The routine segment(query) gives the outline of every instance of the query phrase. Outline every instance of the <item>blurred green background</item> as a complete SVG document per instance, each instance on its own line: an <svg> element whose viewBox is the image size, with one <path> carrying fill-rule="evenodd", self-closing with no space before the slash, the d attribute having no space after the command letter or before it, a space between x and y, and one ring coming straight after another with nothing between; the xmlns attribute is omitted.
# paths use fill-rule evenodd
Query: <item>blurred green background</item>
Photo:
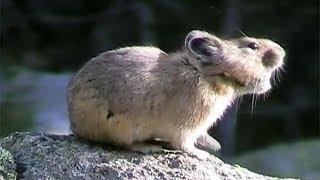
<svg viewBox="0 0 320 180"><path fill-rule="evenodd" d="M0 24L1 51L0 56L0 138L16 131L42 131L50 133L64 134L69 133L67 108L65 98L66 86L72 74L91 58L104 51L123 46L140 45L153 45L169 52L179 49L183 44L184 38L188 32L194 29L206 30L219 36L228 38L241 37L243 32L249 36L272 39L282 45L287 53L286 62L280 83L276 85L267 99L259 99L251 112L251 96L244 97L237 107L233 106L218 124L209 131L222 143L221 157L227 161L236 162L252 170L271 175L310 178L319 177L320 167L320 157L317 161L301 158L295 158L293 156L315 158L307 156L310 149L319 148L319 7L319 1L315 0L279 0L261 1L239 0L204 0L200 1L168 0L133 1L127 0L101 1L42 0L0 0L1 19ZM271 157L277 157L280 164L276 171L272 163L268 165L263 158L251 158L258 153L258 157L268 157L268 161L274 162ZM282 155L269 157L272 148ZM305 161L313 165L305 166ZM297 173L296 166L302 171ZM305 143L314 143L306 147ZM281 142L281 148L277 148Z"/></svg>

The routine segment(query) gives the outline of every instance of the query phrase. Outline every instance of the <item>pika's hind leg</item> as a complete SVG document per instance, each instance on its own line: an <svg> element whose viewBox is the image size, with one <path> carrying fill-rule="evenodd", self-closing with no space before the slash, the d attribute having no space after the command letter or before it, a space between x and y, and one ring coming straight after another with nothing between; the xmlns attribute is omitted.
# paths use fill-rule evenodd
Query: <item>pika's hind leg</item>
<svg viewBox="0 0 320 180"><path fill-rule="evenodd" d="M208 152L201 150L195 147L195 142L197 137L194 136L194 135L187 133L182 133L180 134L174 138L171 143L174 148L177 149L181 150L192 156L194 156L198 158L199 159L207 159L210 155Z"/></svg>
<svg viewBox="0 0 320 180"><path fill-rule="evenodd" d="M144 143L140 142L142 143L135 143L127 147L130 149L130 150L138 152L145 154L152 153L161 152L162 150L162 146L158 145L156 145Z"/></svg>

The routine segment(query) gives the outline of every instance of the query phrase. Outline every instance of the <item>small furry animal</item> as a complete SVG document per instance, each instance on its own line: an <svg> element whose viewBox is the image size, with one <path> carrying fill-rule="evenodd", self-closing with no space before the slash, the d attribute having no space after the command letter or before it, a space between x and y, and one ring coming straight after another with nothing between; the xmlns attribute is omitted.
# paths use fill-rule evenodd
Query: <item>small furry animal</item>
<svg viewBox="0 0 320 180"><path fill-rule="evenodd" d="M262 94L271 89L270 79L276 70L282 66L285 52L281 46L270 40L245 37L236 39L225 40L203 31L194 30L187 35L182 50L168 54L155 47L127 47L109 51L101 54L91 60L75 74L69 85L68 94L68 104L72 131L78 136L87 139L100 142L110 142L127 147L133 150L147 152L161 150L161 146L146 144L147 140L158 138L169 143L175 149L181 150L193 156L204 159L210 156L208 152L198 149L195 144L213 149L220 149L219 143L207 134L207 129L214 124L236 97L246 94Z"/></svg>

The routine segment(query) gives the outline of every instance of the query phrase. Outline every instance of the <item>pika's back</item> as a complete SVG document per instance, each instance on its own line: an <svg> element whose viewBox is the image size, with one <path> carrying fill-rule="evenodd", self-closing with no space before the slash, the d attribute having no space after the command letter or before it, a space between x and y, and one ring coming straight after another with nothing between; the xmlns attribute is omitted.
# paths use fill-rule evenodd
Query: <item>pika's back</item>
<svg viewBox="0 0 320 180"><path fill-rule="evenodd" d="M133 103L132 99L147 91L152 91L157 88L159 82L158 78L160 72L156 70L160 59L168 55L159 49L154 47L137 47L127 47L114 50L103 53L92 59L74 76L69 85L68 99L69 103L69 107L72 107L77 99L91 98L100 99L104 101L108 101L109 105L116 106L116 111L126 111L130 106L135 107L139 104L131 104Z"/></svg>
<svg viewBox="0 0 320 180"><path fill-rule="evenodd" d="M122 48L110 51L103 53L87 62L87 63L74 77L70 84L71 88L75 84L79 85L87 81L100 80L98 79L105 80L101 83L105 82L107 76L109 77L120 78L124 76L130 77L137 73L141 71L145 71L149 70L155 66L160 58L167 55L164 52L157 48L153 47L130 47Z"/></svg>

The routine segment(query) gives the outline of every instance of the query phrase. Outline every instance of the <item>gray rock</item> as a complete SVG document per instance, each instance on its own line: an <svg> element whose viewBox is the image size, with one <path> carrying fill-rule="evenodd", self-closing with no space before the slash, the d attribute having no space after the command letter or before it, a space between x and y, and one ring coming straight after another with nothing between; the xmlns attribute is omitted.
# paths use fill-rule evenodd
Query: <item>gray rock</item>
<svg viewBox="0 0 320 180"><path fill-rule="evenodd" d="M16 179L16 165L12 156L8 151L4 149L0 146L0 179L6 179L10 180L12 179Z"/></svg>
<svg viewBox="0 0 320 180"><path fill-rule="evenodd" d="M170 179L174 180L179 179L280 179L265 176L254 173L237 165L234 166L226 164L222 161L214 156L204 162L179 151L169 151L162 153L145 155L131 152L105 144L98 144L78 139L71 135L67 136L49 135L41 133L14 133L0 141L0 146L9 151L13 155L16 167L17 178L26 179ZM14 170L15 166L4 166L7 167L2 171L3 164L10 163L12 159L7 160L9 156L3 154L8 154L6 150L1 154L0 170L1 174L5 174Z"/></svg>

